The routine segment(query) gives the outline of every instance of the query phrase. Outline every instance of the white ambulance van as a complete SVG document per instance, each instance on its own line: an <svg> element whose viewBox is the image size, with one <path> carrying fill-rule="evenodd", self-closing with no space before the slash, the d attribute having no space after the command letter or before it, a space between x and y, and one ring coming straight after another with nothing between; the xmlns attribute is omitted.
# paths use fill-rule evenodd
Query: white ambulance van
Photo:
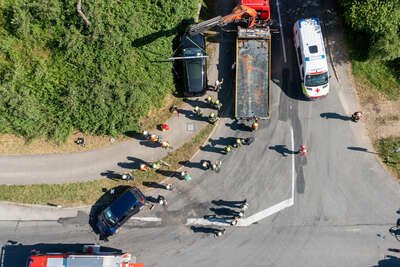
<svg viewBox="0 0 400 267"><path fill-rule="evenodd" d="M294 42L300 74L302 82L302 90L305 96L309 98L317 98L325 96L329 93L329 77L327 59L323 39L320 22L318 18L308 18L304 19L300 19L295 23L293 28Z"/></svg>

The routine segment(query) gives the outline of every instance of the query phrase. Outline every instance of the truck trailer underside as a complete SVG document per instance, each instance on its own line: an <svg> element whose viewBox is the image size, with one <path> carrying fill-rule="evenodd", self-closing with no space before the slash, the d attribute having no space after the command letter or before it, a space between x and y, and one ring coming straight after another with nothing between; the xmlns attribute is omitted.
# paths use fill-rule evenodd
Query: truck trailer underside
<svg viewBox="0 0 400 267"><path fill-rule="evenodd" d="M239 119L256 118L264 119L269 118L269 79L270 39L237 39L236 78L236 97L235 116Z"/></svg>

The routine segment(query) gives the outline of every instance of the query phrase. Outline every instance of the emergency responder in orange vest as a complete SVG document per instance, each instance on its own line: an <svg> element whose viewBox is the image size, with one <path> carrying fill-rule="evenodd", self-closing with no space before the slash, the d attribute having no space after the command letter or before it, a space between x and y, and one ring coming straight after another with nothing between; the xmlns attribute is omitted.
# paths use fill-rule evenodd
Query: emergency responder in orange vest
<svg viewBox="0 0 400 267"><path fill-rule="evenodd" d="M259 126L258 119L255 119L253 123L252 124L251 128L253 129L251 130L255 130L254 131L258 129Z"/></svg>

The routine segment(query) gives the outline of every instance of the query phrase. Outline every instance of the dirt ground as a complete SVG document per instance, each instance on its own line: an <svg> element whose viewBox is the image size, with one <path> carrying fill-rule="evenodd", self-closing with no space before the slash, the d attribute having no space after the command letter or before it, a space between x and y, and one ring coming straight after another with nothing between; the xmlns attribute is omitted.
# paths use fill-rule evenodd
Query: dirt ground
<svg viewBox="0 0 400 267"><path fill-rule="evenodd" d="M123 136L113 139L109 137L97 136L90 135L79 132L76 132L70 136L64 144L58 145L44 139L36 139L32 141L27 143L23 138L8 134L0 135L0 154L5 155L32 154L64 153L69 152L81 152L95 149L107 146L120 141L127 140L128 137ZM83 137L85 140L85 146L76 145L74 141L79 137Z"/></svg>
<svg viewBox="0 0 400 267"><path fill-rule="evenodd" d="M355 81L357 93L359 95L363 113L363 119L366 124L372 142L375 143L378 139L390 137L400 137L400 100L394 101L389 101L381 94L367 86L365 81L355 77Z"/></svg>

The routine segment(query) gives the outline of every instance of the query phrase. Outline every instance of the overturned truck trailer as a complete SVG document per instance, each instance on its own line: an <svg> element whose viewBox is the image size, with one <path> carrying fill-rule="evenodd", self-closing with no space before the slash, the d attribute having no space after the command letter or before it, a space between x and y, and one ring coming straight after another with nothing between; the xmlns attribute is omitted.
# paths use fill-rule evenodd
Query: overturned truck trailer
<svg viewBox="0 0 400 267"><path fill-rule="evenodd" d="M271 39L269 27L263 28L244 28L238 27L238 33L236 43L236 78L235 89L236 93L235 100L235 118L240 120L245 119L268 119L270 115L269 109L270 105L270 92L271 52Z"/></svg>

